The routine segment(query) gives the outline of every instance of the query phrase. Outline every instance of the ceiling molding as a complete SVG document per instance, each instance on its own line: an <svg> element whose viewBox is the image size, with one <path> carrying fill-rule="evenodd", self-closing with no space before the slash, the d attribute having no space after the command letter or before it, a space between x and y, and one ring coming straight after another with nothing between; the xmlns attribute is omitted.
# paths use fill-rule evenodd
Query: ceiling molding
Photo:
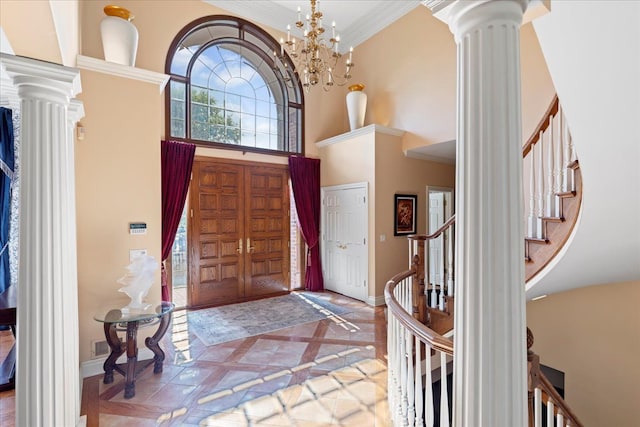
<svg viewBox="0 0 640 427"><path fill-rule="evenodd" d="M420 0L408 0L410 1L379 2L378 6L359 18L348 28L342 30L341 35L343 47L356 46L362 43L397 20L405 15L420 5Z"/></svg>
<svg viewBox="0 0 640 427"><path fill-rule="evenodd" d="M377 2L375 7L366 9L366 13L361 16L351 25L340 29L341 45L340 49L341 53L348 52L350 46L355 47L383 29L421 4L421 0L407 0L403 1L383 1ZM295 12L290 9L270 0L239 1L221 0L201 0L206 3L254 22L269 26L285 33L287 25L293 25L296 18ZM339 17L331 16L332 20L339 20ZM305 1L300 0L301 4Z"/></svg>

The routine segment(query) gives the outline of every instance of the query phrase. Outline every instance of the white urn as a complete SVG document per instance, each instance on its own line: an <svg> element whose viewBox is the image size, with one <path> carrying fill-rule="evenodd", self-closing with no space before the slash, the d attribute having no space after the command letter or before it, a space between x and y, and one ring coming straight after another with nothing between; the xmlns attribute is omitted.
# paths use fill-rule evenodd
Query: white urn
<svg viewBox="0 0 640 427"><path fill-rule="evenodd" d="M350 129L351 131L363 127L367 103L367 95L362 90L366 87L362 84L356 84L349 86L349 92L346 97L347 110L349 119Z"/></svg>
<svg viewBox="0 0 640 427"><path fill-rule="evenodd" d="M131 66L134 66L136 58L138 43L138 30L132 23L133 15L126 9L112 5L108 5L103 9L106 15L101 22L100 27L105 61Z"/></svg>

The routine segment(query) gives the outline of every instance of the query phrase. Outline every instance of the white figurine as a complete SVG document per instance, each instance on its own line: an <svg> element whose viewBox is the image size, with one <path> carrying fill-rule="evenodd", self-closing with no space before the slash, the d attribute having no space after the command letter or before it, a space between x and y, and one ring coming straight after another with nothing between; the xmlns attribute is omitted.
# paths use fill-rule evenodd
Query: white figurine
<svg viewBox="0 0 640 427"><path fill-rule="evenodd" d="M140 310L145 310L151 306L151 304L143 303L143 298L145 298L154 280L155 272L160 267L154 257L147 255L142 255L134 259L130 265L126 267L128 271L126 275L116 281L124 286L118 291L125 293L131 298L131 302L121 310L125 312Z"/></svg>

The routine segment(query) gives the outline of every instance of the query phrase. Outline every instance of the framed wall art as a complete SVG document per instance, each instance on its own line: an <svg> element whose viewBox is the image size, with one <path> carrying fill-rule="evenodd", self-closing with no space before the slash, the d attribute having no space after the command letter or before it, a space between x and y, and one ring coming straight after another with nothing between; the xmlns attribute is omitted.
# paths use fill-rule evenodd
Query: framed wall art
<svg viewBox="0 0 640 427"><path fill-rule="evenodd" d="M394 236L416 234L417 230L417 215L416 211L417 207L417 195L394 194Z"/></svg>

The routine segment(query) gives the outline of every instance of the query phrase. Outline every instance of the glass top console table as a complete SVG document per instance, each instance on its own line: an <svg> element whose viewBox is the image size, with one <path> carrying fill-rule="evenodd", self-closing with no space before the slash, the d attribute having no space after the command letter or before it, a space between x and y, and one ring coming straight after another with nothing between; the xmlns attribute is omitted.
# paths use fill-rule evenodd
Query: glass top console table
<svg viewBox="0 0 640 427"><path fill-rule="evenodd" d="M127 310L120 308L109 308L95 315L93 319L103 323L105 336L112 351L104 363L104 383L109 384L113 382L113 372L116 371L125 377L125 386L124 397L127 399L135 396L135 380L137 376L153 363L155 373L161 373L165 355L159 345L160 341L168 328L175 305L170 302L163 302L159 305L143 310ZM146 338L145 345L155 354L153 359L138 362L137 332L139 327L157 325L157 329L153 336ZM126 331L126 338L123 343L117 335L117 331ZM117 359L126 352L127 362L118 364Z"/></svg>

